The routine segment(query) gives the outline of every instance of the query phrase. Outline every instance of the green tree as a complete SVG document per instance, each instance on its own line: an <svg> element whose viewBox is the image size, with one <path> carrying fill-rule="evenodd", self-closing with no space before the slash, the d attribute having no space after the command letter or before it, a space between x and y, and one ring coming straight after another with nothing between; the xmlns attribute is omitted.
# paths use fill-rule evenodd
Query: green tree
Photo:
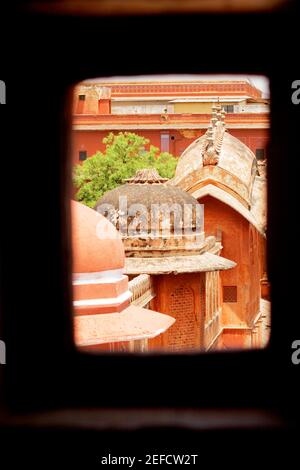
<svg viewBox="0 0 300 470"><path fill-rule="evenodd" d="M112 133L102 140L106 147L103 153L99 151L94 155L83 162L83 164L76 165L74 169L73 182L77 190L76 199L81 202L90 207L94 207L99 198L107 191L112 189L124 183L124 180L133 176L137 170L145 168L156 168L160 175L165 178L173 178L178 160L168 152L160 152L158 148L152 145L149 146L149 140L136 134L128 132L121 132L116 135Z"/></svg>

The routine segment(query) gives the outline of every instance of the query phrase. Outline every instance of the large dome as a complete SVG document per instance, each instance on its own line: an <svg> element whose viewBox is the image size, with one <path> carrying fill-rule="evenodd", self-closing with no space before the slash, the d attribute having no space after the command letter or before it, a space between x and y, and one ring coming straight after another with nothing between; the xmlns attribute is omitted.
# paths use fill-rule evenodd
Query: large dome
<svg viewBox="0 0 300 470"><path fill-rule="evenodd" d="M204 239L203 227L198 228L202 215L202 207L194 197L179 188L166 184L167 180L160 177L156 170L150 169L144 169L137 172L135 176L127 181L127 183L108 192L96 203L95 210L103 214L115 223L117 228L121 231L127 256L147 256L146 252L152 257L153 251L158 256L168 251L178 251L184 253L188 250L198 250L203 243ZM183 237L176 237L175 233L178 228L178 220L181 215L181 229L186 228L190 230L189 234ZM137 219L137 213L144 224L142 230L138 230L134 234L130 231ZM126 224L125 231L121 229L124 225L124 212L126 212ZM163 236L169 228L169 236ZM165 215L169 209L169 218ZM189 216L185 216L189 211Z"/></svg>
<svg viewBox="0 0 300 470"><path fill-rule="evenodd" d="M124 268L125 257L123 244L120 235L112 224L104 217L93 210L78 202L71 201L72 225L73 270L74 274L83 273L90 273Z"/></svg>

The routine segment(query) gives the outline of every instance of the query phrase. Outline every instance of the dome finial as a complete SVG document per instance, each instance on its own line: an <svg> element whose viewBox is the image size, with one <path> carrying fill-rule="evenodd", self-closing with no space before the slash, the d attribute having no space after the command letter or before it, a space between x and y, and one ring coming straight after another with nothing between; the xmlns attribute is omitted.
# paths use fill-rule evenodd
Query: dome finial
<svg viewBox="0 0 300 470"><path fill-rule="evenodd" d="M215 127L218 120L217 117L217 109L216 105L213 104L212 107L212 116L210 121L213 128L214 127Z"/></svg>
<svg viewBox="0 0 300 470"><path fill-rule="evenodd" d="M224 108L222 108L221 113L221 121L224 127L225 127L225 122L226 110L225 112Z"/></svg>
<svg viewBox="0 0 300 470"><path fill-rule="evenodd" d="M158 171L154 168L144 168L146 169L141 169L136 171L136 174L132 177L125 180L128 184L162 184L169 180L167 179L169 178L163 178L159 175Z"/></svg>
<svg viewBox="0 0 300 470"><path fill-rule="evenodd" d="M219 161L219 156L221 149L225 127L225 111L219 103L220 101L218 96L218 104L212 104L212 117L210 123L206 132L206 137L204 145L202 149L202 156L203 166L210 165L217 165Z"/></svg>
<svg viewBox="0 0 300 470"><path fill-rule="evenodd" d="M207 142L213 143L214 139L213 134L213 126L211 123L208 128L206 133L207 137L207 139L206 137Z"/></svg>
<svg viewBox="0 0 300 470"><path fill-rule="evenodd" d="M220 97L218 97L217 100L217 104L213 107L214 109L215 116L213 117L215 117L217 121L221 121L221 113L222 107L220 103Z"/></svg>

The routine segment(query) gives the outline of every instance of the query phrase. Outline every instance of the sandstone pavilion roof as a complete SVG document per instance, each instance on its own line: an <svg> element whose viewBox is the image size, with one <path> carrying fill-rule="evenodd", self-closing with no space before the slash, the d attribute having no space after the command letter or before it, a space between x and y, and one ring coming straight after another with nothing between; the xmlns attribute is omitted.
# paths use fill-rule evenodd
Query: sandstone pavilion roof
<svg viewBox="0 0 300 470"><path fill-rule="evenodd" d="M124 249L120 235L111 223L104 217L93 210L77 202L71 201L72 219L73 274L73 296L75 343L80 347L91 346L122 341L129 341L152 338L166 331L175 321L173 317L150 310L130 305L131 293L128 289L128 278L124 273Z"/></svg>
<svg viewBox="0 0 300 470"><path fill-rule="evenodd" d="M267 188L264 168L259 168L255 155L245 144L227 132L225 124L225 112L219 104L212 107L212 118L209 126L205 134L196 140L184 151L179 159L175 176L169 183L188 192L198 200L205 196L210 195L229 205L243 216L258 229L260 233L264 234L266 229L266 192Z"/></svg>
<svg viewBox="0 0 300 470"><path fill-rule="evenodd" d="M235 266L234 262L218 256L221 247L214 237L205 238L203 223L203 208L194 197L177 187L168 184L168 180L160 177L157 171L153 169L138 170L134 177L127 180L125 184L105 193L95 206L95 210L103 214L114 222L122 237L125 249L125 272L130 275L141 274L156 274L212 271L229 269ZM135 215L138 214L141 224L137 227ZM172 209L167 217L165 211L166 207ZM175 216L172 207L178 211ZM137 228L134 232L132 227Z"/></svg>

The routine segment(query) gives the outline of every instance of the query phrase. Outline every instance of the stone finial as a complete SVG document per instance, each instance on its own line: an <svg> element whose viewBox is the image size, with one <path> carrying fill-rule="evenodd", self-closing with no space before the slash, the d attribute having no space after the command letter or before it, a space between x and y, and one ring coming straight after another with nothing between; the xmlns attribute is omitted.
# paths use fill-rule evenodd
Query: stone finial
<svg viewBox="0 0 300 470"><path fill-rule="evenodd" d="M211 119L211 123L213 127L215 127L217 122L218 122L218 118L216 117L212 117Z"/></svg>
<svg viewBox="0 0 300 470"><path fill-rule="evenodd" d="M217 104L213 105L212 110L212 117L217 119L217 121L221 121L221 114L222 106L220 104L220 99L218 96L218 99Z"/></svg>
<svg viewBox="0 0 300 470"><path fill-rule="evenodd" d="M212 124L208 127L206 134L206 142L204 146L202 154L203 164L204 166L209 165L215 165L217 164L219 160L214 143L214 131L215 129Z"/></svg>
<svg viewBox="0 0 300 470"><path fill-rule="evenodd" d="M264 160L258 160L257 163L257 171L259 176L265 178L266 178L267 174L267 161L266 159Z"/></svg>
<svg viewBox="0 0 300 470"><path fill-rule="evenodd" d="M205 139L209 142L213 142L213 127L214 126L210 125L209 126L206 133L207 138Z"/></svg>
<svg viewBox="0 0 300 470"><path fill-rule="evenodd" d="M213 104L212 107L212 111L211 115L212 115L211 119L210 123L211 122L212 127L215 127L218 120L217 115L217 109L216 105Z"/></svg>
<svg viewBox="0 0 300 470"><path fill-rule="evenodd" d="M131 178L124 180L129 184L162 184L169 180L167 179L169 178L162 178L159 174L155 168L147 168L145 169L137 170L135 175Z"/></svg>
<svg viewBox="0 0 300 470"><path fill-rule="evenodd" d="M212 117L216 117L217 111L218 110L217 105L213 104L212 107Z"/></svg>
<svg viewBox="0 0 300 470"><path fill-rule="evenodd" d="M224 108L222 108L221 113L221 121L223 126L225 127L225 122L226 110L225 112Z"/></svg>
<svg viewBox="0 0 300 470"><path fill-rule="evenodd" d="M212 116L209 127L206 132L206 138L203 146L201 151L203 164L204 166L209 165L217 165L219 161L219 155L221 151L225 127L225 112L221 105L217 104L212 106ZM219 104L219 98L218 101Z"/></svg>

